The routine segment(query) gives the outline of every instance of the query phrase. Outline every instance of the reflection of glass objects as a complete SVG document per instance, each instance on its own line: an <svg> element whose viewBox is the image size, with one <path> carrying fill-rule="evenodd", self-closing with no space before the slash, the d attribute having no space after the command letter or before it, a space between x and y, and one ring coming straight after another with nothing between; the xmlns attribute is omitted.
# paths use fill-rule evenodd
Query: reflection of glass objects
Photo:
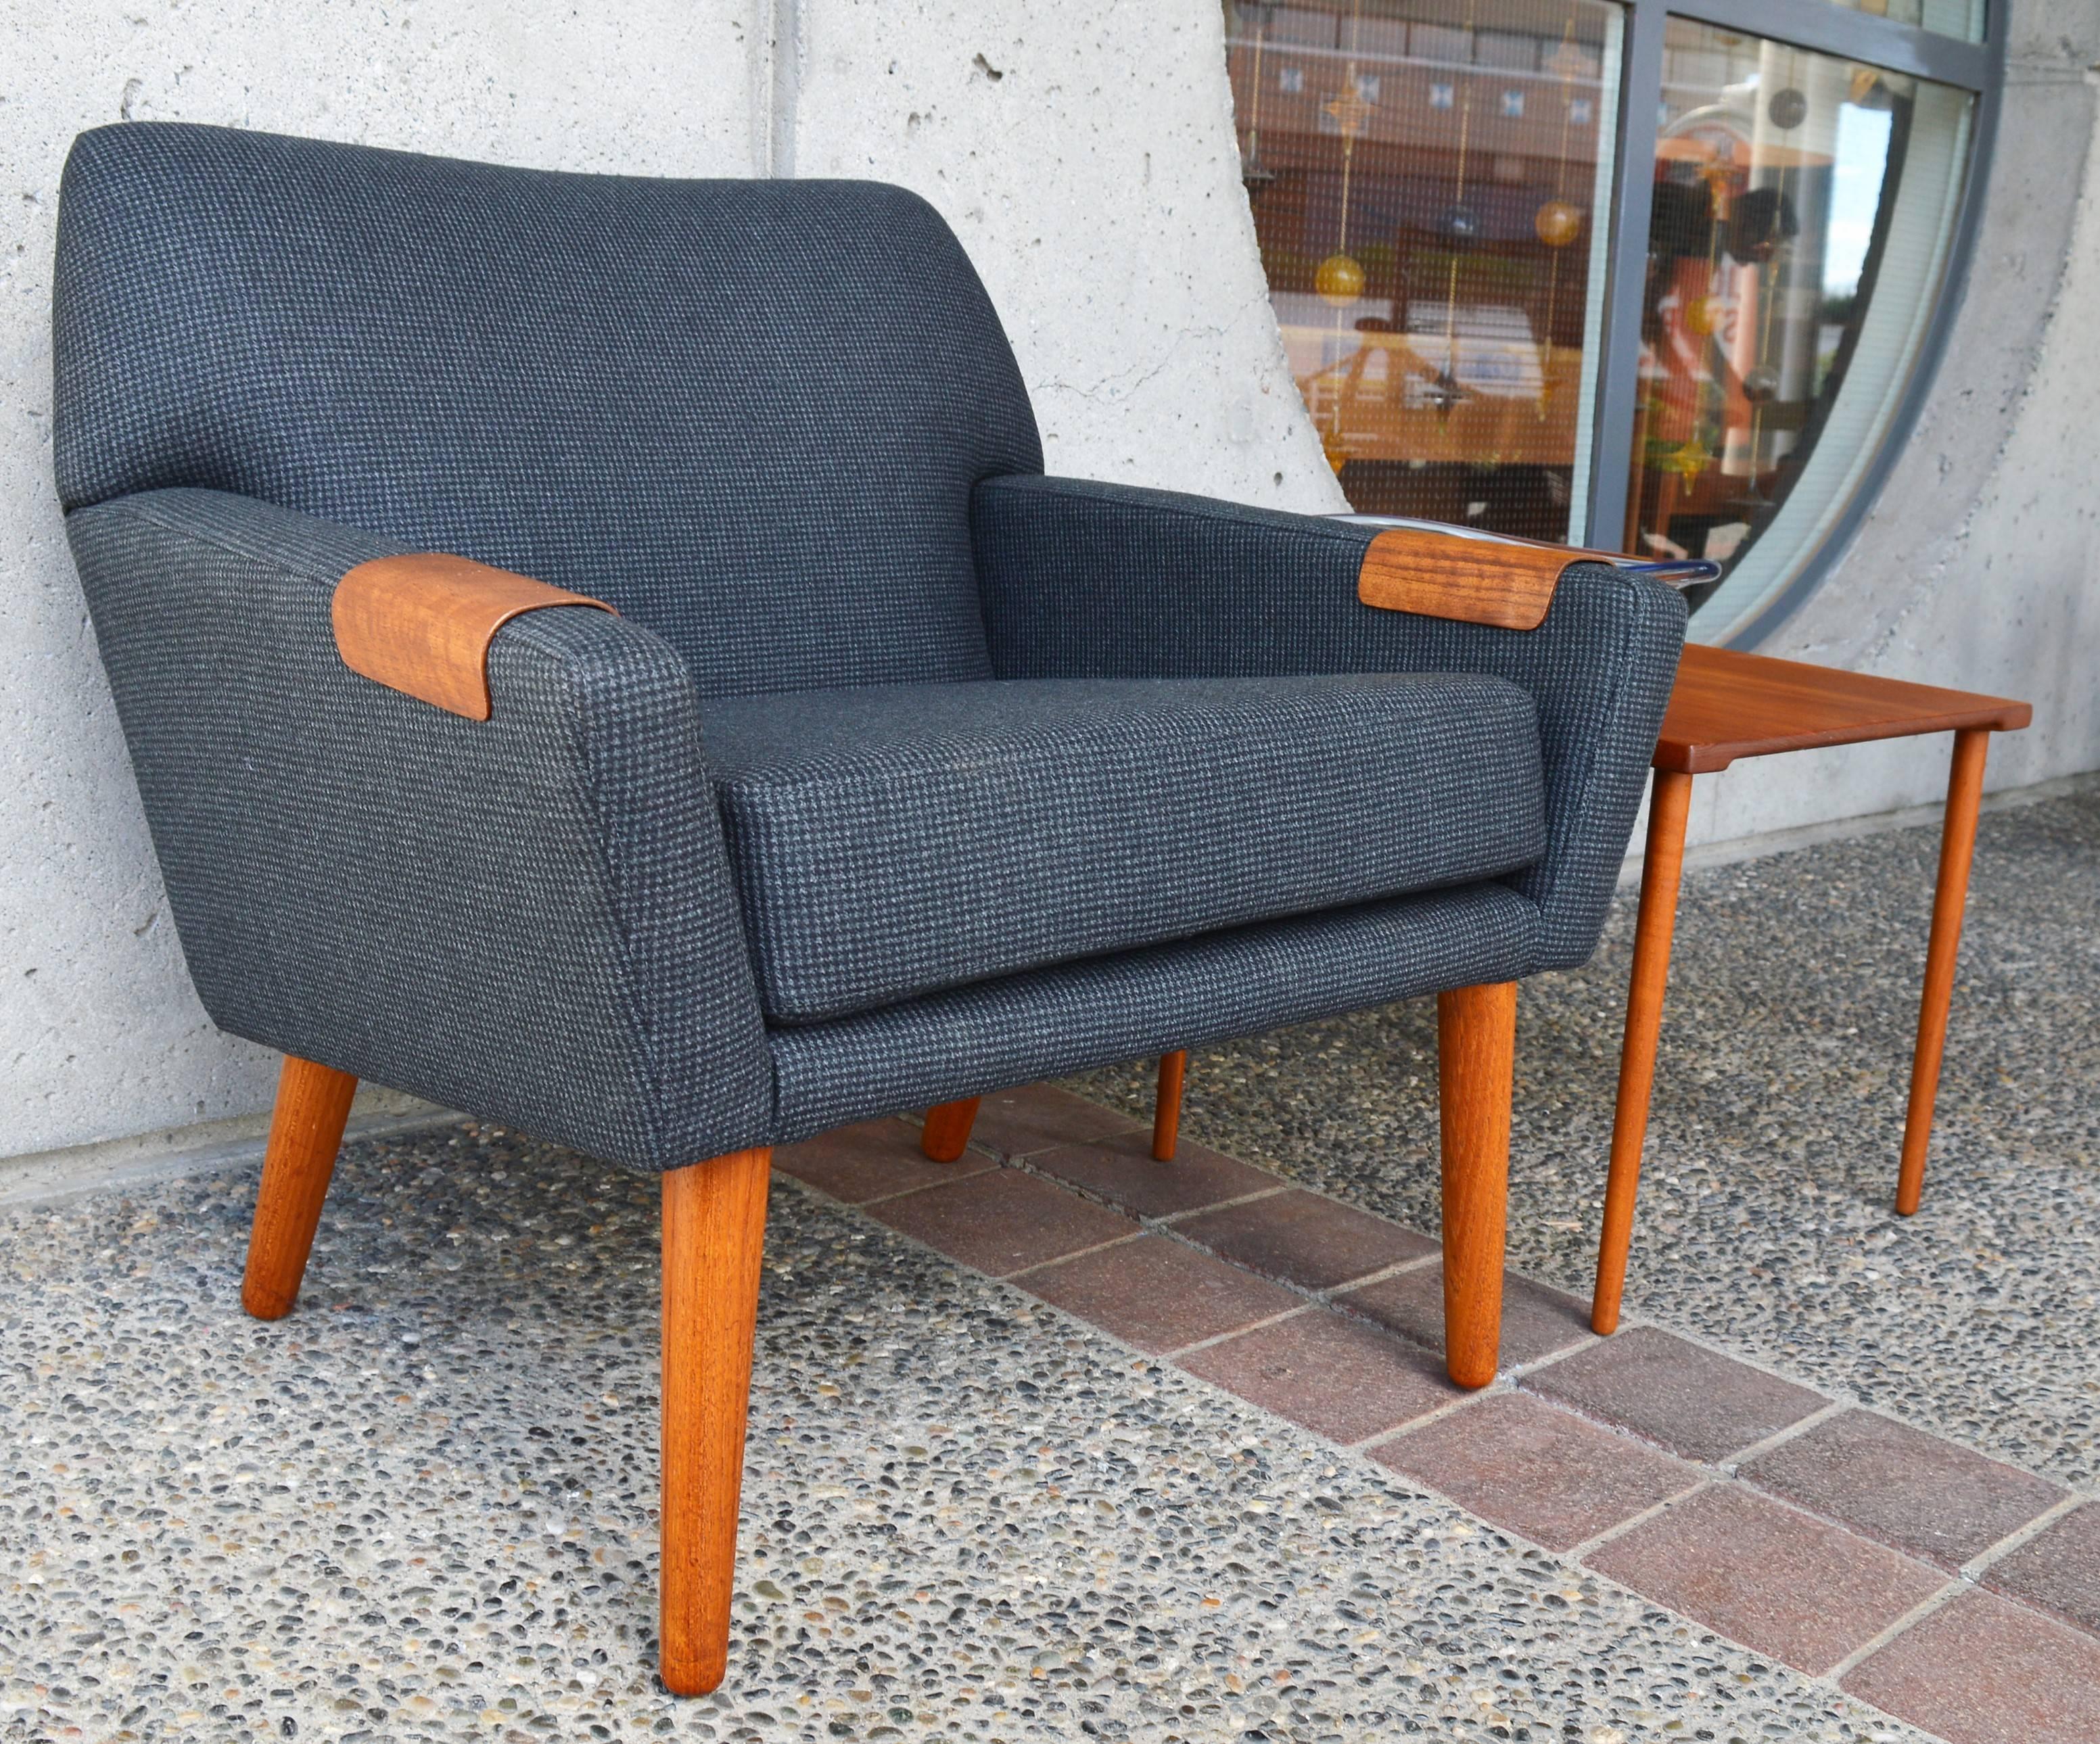
<svg viewBox="0 0 2100 1744"><path fill-rule="evenodd" d="M1842 511L1895 407L1945 263L1961 180L1970 102L1967 94L1777 42L1674 18L1668 24L1642 323L1643 352L1623 548L1647 556L1708 555L1727 563L1701 632L1723 632L1782 583Z"/></svg>
<svg viewBox="0 0 2100 1744"><path fill-rule="evenodd" d="M1228 44L1245 177L1272 295L1293 372L1344 492L1356 509L1457 522L1555 541L1582 540L1609 226L1589 217L1608 211L1622 10L1608 0L1297 0L1287 6L1226 0ZM1285 90L1273 77L1281 58L1304 73L1301 90Z"/></svg>

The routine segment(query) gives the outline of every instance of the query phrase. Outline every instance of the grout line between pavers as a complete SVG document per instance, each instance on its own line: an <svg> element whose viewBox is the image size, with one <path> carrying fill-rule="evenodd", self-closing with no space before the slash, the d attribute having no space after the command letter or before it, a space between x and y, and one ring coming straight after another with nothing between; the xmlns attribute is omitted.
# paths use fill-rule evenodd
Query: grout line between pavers
<svg viewBox="0 0 2100 1744"><path fill-rule="evenodd" d="M1275 1187L1224 1200L1185 1209L1181 1211L1161 1214L1136 1212L1102 1190L1071 1181L1022 1159L1012 1159L1004 1165L1046 1182L1061 1191L1138 1222L1151 1232L1175 1235L1188 1246L1199 1245L1173 1228L1175 1220L1206 1213L1229 1206L1277 1196L1288 1187L1280 1180Z"/></svg>
<svg viewBox="0 0 2100 1744"><path fill-rule="evenodd" d="M1149 1123L1132 1122L1126 1130L1105 1131L1091 1138L1082 1139L1067 1138L1017 1152L997 1151L987 1144L983 1147L1011 1165L1057 1150L1077 1147L1092 1147L1102 1146L1110 1140L1127 1136L1132 1132L1149 1132Z"/></svg>
<svg viewBox="0 0 2100 1744"><path fill-rule="evenodd" d="M2067 1495L2045 1511L1964 1563L1959 1572L1964 1579L1978 1582L1990 1567L2025 1546L2066 1516L2086 1504L2086 1498L2074 1493Z"/></svg>
<svg viewBox="0 0 2100 1744"><path fill-rule="evenodd" d="M1843 1657L1824 1676L1834 1685L1860 1664L1916 1625L1944 1608L1970 1588L1970 1583L1957 1577L1949 1579L1939 1589L1908 1610L1876 1636Z"/></svg>
<svg viewBox="0 0 2100 1744"><path fill-rule="evenodd" d="M1004 1281L1016 1281L1052 1267L1136 1241L1149 1232L1140 1227L1125 1234L1036 1262L1008 1273L995 1275ZM936 1247L933 1250L952 1259L956 1257L946 1253L945 1249Z"/></svg>
<svg viewBox="0 0 2100 1744"><path fill-rule="evenodd" d="M1811 1413L1732 1454L1707 1463L1731 1478L1740 1477L1742 1466L1785 1445L1830 1419L1856 1408L1846 1402L1831 1400Z"/></svg>
<svg viewBox="0 0 2100 1744"><path fill-rule="evenodd" d="M1474 1391L1462 1393L1417 1417L1373 1433L1354 1442L1342 1444L1348 1451L1370 1455L1374 1450L1489 1398L1505 1395L1514 1390L1500 1377L1486 1387ZM1466 1508L1471 1517L1485 1522L1485 1517ZM1412 1482L1418 1482L1412 1473L1400 1473ZM1455 1506L1464 1506L1445 1496ZM1394 1335L1411 1344L1403 1335ZM1505 1530L1503 1527L1493 1526L1495 1530ZM1383 1469L1393 1470L1380 1463Z"/></svg>
<svg viewBox="0 0 2100 1744"><path fill-rule="evenodd" d="M1612 1543L1668 1510L1713 1486L1715 1482L1705 1467L1687 1461L1693 1477L1683 1489L1661 1500L1627 1518L1606 1528L1560 1554L1564 1561L1572 1565L1587 1567L1586 1557ZM1652 1602L1656 1602L1650 1595L1642 1594Z"/></svg>
<svg viewBox="0 0 2100 1744"><path fill-rule="evenodd" d="M1512 1363L1507 1372L1513 1386L1541 1368L1605 1342L1604 1339L1586 1329L1570 1344L1546 1353L1528 1362ZM1529 1394L1532 1397L1558 1405L1561 1403L1545 1394Z"/></svg>
<svg viewBox="0 0 2100 1744"><path fill-rule="evenodd" d="M1180 1211L1162 1214L1154 1220L1163 1227L1173 1225L1181 1220L1192 1218L1278 1196L1290 1191L1288 1184L1279 1181L1276 1185L1199 1206L1190 1207Z"/></svg>
<svg viewBox="0 0 2100 1744"><path fill-rule="evenodd" d="M1287 1290L1308 1302L1355 1319L1368 1320L1370 1317L1352 1314L1332 1300L1338 1293L1364 1287L1387 1276L1422 1267L1441 1257L1437 1251L1321 1289L1242 1264L1199 1242L1180 1227L1184 1221L1232 1207L1277 1197L1295 1187L1295 1184L1276 1177L1274 1187L1173 1213L1154 1215L1134 1212L1101 1191L1076 1183L1028 1164L1010 1162L1007 1165L1047 1182L1060 1190L1136 1221L1146 1232L1167 1237L1195 1252ZM1411 1234L1419 1234L1389 1219L1379 1219Z"/></svg>
<svg viewBox="0 0 2100 1744"><path fill-rule="evenodd" d="M994 1170L1002 1165L989 1161L978 1167L960 1168L961 1158L955 1165L935 1165L957 1170L942 1179L878 1195L871 1198L854 1201L839 1200L858 1209L879 1205L886 1205L905 1197L938 1191Z"/></svg>
<svg viewBox="0 0 2100 1744"><path fill-rule="evenodd" d="M1439 1263L1442 1257L1440 1251L1432 1251L1412 1259L1401 1262L1344 1281L1331 1287L1326 1294L1332 1297L1366 1288L1393 1278Z"/></svg>
<svg viewBox="0 0 2100 1744"><path fill-rule="evenodd" d="M1179 1364L1181 1359L1243 1336L1287 1321L1312 1310L1316 1305L1303 1303L1298 1306L1160 1354L1158 1360ZM1282 1413L1256 1404L1255 1407L1273 1416L1284 1416ZM1296 1422L1295 1419L1283 1417L1285 1421Z"/></svg>

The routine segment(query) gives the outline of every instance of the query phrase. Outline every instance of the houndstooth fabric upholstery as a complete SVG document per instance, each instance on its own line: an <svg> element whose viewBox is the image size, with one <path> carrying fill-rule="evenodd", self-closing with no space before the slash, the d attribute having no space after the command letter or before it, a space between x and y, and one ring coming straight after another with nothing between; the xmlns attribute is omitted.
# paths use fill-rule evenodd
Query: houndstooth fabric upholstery
<svg viewBox="0 0 2100 1744"><path fill-rule="evenodd" d="M973 522L994 670L999 678L1183 676L1387 671L1496 675L1524 689L1537 703L1549 823L1545 856L1510 883L1538 903L1542 920L1537 968L1574 966L1594 951L1638 807L1682 646L1686 611L1682 597L1660 584L1598 565L1569 572L1541 628L1520 632L1363 607L1356 598L1358 568L1376 527L1256 509L1179 494L1036 476L990 480L978 487Z"/></svg>
<svg viewBox="0 0 2100 1744"><path fill-rule="evenodd" d="M1035 421L1009 347L972 266L943 222L915 195L882 184L810 181L682 181L537 172L211 127L128 123L82 134L63 182L55 297L55 469L68 509L147 489L193 486L241 494L507 568L603 599L676 647L704 694L990 676L971 562L968 499L977 478L1041 468Z"/></svg>
<svg viewBox="0 0 2100 1744"><path fill-rule="evenodd" d="M192 976L214 1020L240 1035L643 1169L662 1169L861 1117L1428 990L1519 976L1590 949L1626 839L1683 629L1675 596L1599 569L1571 575L1543 629L1524 636L1365 610L1352 592L1367 530L1148 492L1047 480L1013 358L959 244L922 201L869 183L695 183L549 174L209 129L138 124L82 136L64 183L55 301L55 460L69 531ZM607 600L624 614L547 610L507 625L491 648L494 719L468 722L351 674L335 654L328 608L342 574L377 555L452 549ZM851 950L825 953L843 914L826 877L864 880Z"/></svg>
<svg viewBox="0 0 2100 1744"><path fill-rule="evenodd" d="M399 544L218 492L146 492L73 513L67 522L192 975L213 1020L233 1033L638 1167L664 1169L767 1141L773 1109L769 1062L714 812L702 777L692 682L674 651L643 628L596 610L543 610L508 625L491 647L492 720L465 720L355 675L336 655L329 612L334 584L353 564L399 550Z"/></svg>
<svg viewBox="0 0 2100 1744"><path fill-rule="evenodd" d="M1537 960L1539 913L1529 900L1493 882L1279 920L977 984L827 1024L770 1030L778 1087L777 1142L786 1143L871 1115L973 1095L1114 1060L1140 1058L1453 987L1517 979Z"/></svg>
<svg viewBox="0 0 2100 1744"><path fill-rule="evenodd" d="M1534 862L1546 839L1538 729L1531 698L1503 680L1470 676L1374 674L1278 679L1033 680L887 687L714 700L700 716L767 1018L779 1023L830 1019L955 984L1263 919L1497 875Z"/></svg>

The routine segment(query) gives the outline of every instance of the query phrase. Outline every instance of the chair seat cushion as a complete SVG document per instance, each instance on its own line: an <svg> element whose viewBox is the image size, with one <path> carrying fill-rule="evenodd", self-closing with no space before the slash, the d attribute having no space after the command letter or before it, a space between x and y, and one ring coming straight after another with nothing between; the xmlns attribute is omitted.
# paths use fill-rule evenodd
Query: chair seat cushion
<svg viewBox="0 0 2100 1744"><path fill-rule="evenodd" d="M1008 680L873 687L716 698L702 703L702 729L767 1019L783 1024L824 1020L970 981L1274 918L1495 877L1528 865L1543 854L1546 834L1539 738L1531 698L1507 680L1471 675L1358 674L1228 679Z"/></svg>

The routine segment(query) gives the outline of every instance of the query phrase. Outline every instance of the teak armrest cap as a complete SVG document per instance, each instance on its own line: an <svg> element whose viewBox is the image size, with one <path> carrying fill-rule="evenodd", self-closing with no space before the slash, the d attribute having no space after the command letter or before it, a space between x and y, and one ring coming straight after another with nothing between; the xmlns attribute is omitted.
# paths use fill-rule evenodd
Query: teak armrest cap
<svg viewBox="0 0 2100 1744"><path fill-rule="evenodd" d="M1547 614L1558 582L1567 569L1582 562L1621 563L1615 554L1511 539L1482 539L1428 527L1395 526L1379 532L1365 551L1358 577L1358 598L1365 606L1519 631L1537 629Z"/></svg>
<svg viewBox="0 0 2100 1744"><path fill-rule="evenodd" d="M360 675L463 717L487 721L492 711L487 667L489 646L498 628L522 613L551 606L583 606L611 611L604 602L525 576L452 554L419 553L375 559L350 569L336 587L331 607L337 649L344 663Z"/></svg>

